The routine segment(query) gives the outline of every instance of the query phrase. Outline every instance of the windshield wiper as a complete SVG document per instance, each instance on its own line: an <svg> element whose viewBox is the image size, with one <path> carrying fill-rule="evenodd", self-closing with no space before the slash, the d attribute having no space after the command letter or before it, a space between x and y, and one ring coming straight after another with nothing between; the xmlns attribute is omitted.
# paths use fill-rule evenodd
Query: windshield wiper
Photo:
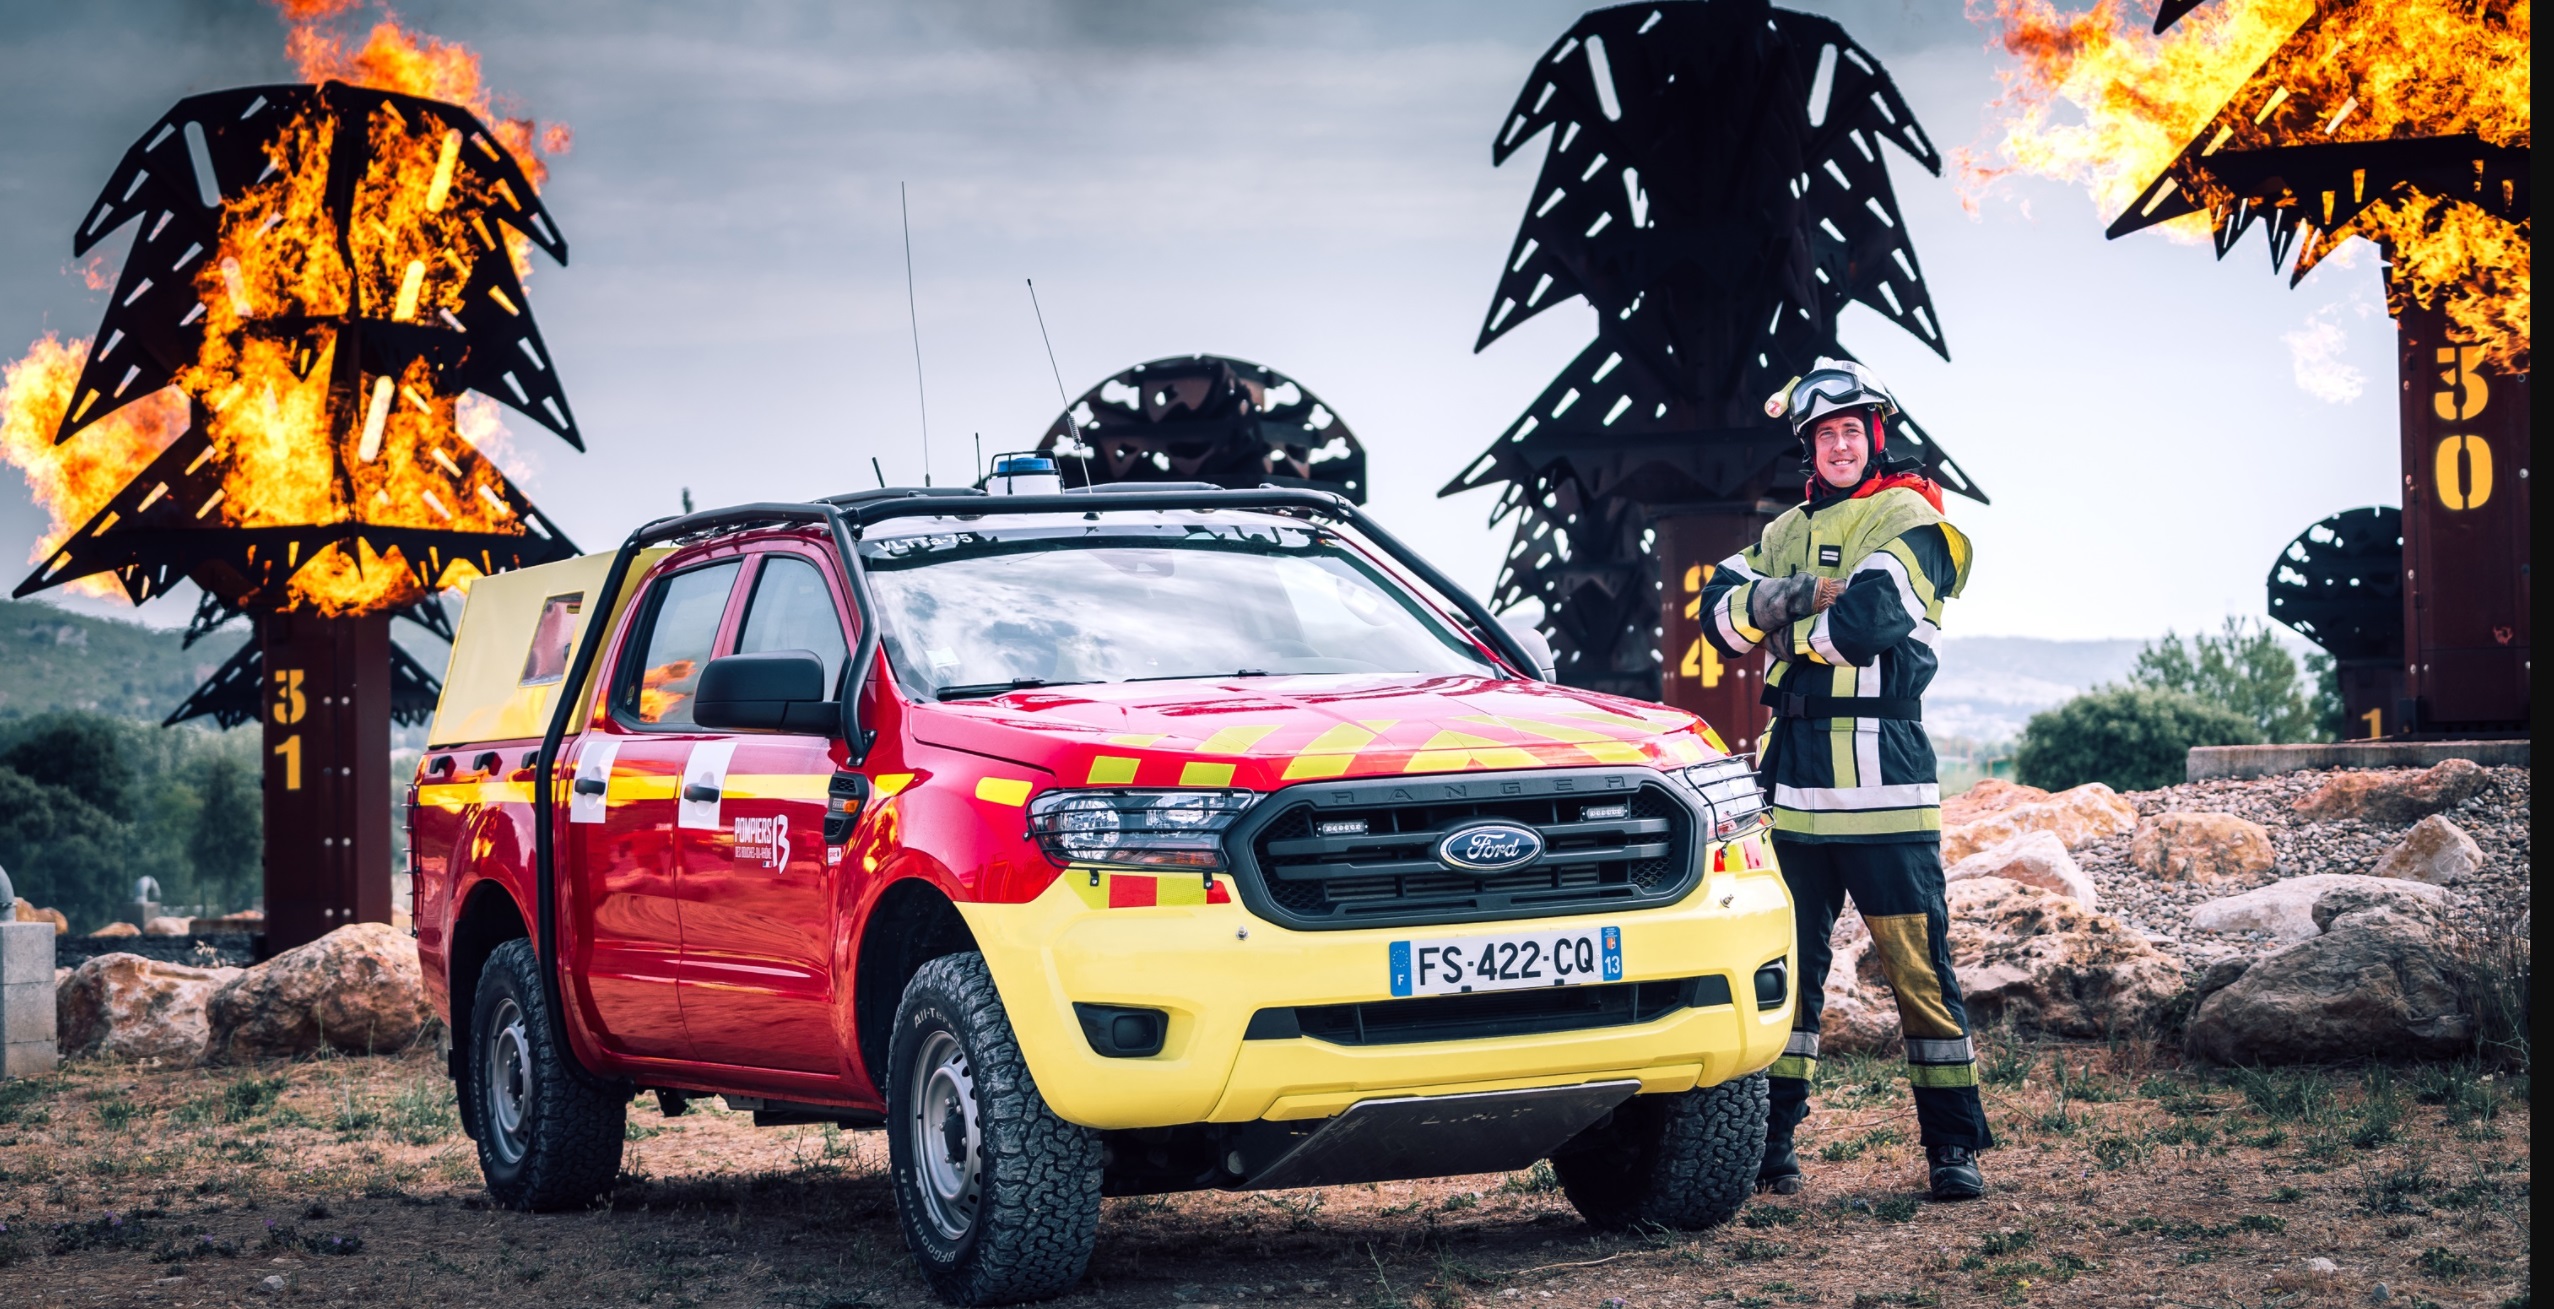
<svg viewBox="0 0 2554 1309"><path fill-rule="evenodd" d="M935 693L936 700L944 701L1004 694L1012 691L1056 686L1089 684L1081 681L1055 682L1039 678L1015 678L1004 682L953 685L939 688Z"/></svg>
<svg viewBox="0 0 2554 1309"><path fill-rule="evenodd" d="M1267 670L1258 668L1244 668L1229 672L1195 672L1120 679L1125 682L1143 682L1163 680L1182 680L1224 677L1262 677L1271 675Z"/></svg>

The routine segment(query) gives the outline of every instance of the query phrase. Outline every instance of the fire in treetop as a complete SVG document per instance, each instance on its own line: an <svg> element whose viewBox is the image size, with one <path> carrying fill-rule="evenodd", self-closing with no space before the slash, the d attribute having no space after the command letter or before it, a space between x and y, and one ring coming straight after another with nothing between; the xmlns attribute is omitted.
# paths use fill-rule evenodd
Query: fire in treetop
<svg viewBox="0 0 2554 1309"><path fill-rule="evenodd" d="M318 83L335 80L361 87L392 91L460 106L480 118L536 185L546 180L545 156L565 153L572 141L566 124L545 124L501 114L482 77L478 55L467 47L403 28L389 16L375 23L358 46L330 25L330 21L359 7L359 0L275 0L275 6L288 24L286 51L303 82Z"/></svg>
<svg viewBox="0 0 2554 1309"><path fill-rule="evenodd" d="M2525 370L2529 335L2529 232L2525 172L2532 131L2528 0L2166 0L2161 23L2153 6L2101 0L2087 11L2061 11L2047 0L1990 0L1995 47L2008 55L1996 162L1962 160L1972 198L2014 171L2080 184L2117 220L2112 235L2153 225L2190 240L2213 233L2222 252L2255 221L2266 221L2275 266L2293 253L2292 278L2301 277L2349 236L2365 236L2386 250L2390 293L2398 303L2434 304L2501 366Z"/></svg>
<svg viewBox="0 0 2554 1309"><path fill-rule="evenodd" d="M541 146L563 147L565 133L493 115L474 53L382 20L357 45L328 26L351 7L342 0L281 0L290 58L312 84L253 87L188 97L133 145L76 232L76 253L130 226L135 232L95 341L45 337L0 377L0 456L21 468L51 521L20 594L68 582L121 590L138 603L189 577L228 607L347 614L394 608L490 571L563 554L571 548L491 462L505 438L494 403L510 405L582 448L521 282L534 244L563 261L567 251L535 196Z"/></svg>

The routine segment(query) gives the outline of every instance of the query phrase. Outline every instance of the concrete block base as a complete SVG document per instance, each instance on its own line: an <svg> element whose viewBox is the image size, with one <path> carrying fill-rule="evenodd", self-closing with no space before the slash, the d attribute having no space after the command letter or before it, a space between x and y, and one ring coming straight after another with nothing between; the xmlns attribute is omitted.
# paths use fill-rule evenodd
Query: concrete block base
<svg viewBox="0 0 2554 1309"><path fill-rule="evenodd" d="M2428 768L2448 759L2466 759L2487 767L2530 767L2530 740L2371 741L2275 745L2247 745L2191 748L2187 757L2187 780L2246 779L2310 769Z"/></svg>
<svg viewBox="0 0 2554 1309"><path fill-rule="evenodd" d="M58 1062L54 960L54 929L52 923L0 923L0 1079L39 1076L51 1071Z"/></svg>

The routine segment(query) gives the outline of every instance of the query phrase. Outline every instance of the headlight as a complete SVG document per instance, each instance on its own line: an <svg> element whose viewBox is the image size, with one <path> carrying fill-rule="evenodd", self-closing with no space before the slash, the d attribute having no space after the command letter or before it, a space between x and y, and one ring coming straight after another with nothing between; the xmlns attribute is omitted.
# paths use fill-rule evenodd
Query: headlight
<svg viewBox="0 0 2554 1309"><path fill-rule="evenodd" d="M1711 838L1724 839L1754 828L1766 819L1767 799L1754 770L1744 759L1728 758L1682 770L1677 776L1700 797L1711 816Z"/></svg>
<svg viewBox="0 0 2554 1309"><path fill-rule="evenodd" d="M1139 791L1059 790L1043 794L1029 804L1029 833L1055 863L1214 871L1225 866L1220 838L1259 797L1249 791Z"/></svg>

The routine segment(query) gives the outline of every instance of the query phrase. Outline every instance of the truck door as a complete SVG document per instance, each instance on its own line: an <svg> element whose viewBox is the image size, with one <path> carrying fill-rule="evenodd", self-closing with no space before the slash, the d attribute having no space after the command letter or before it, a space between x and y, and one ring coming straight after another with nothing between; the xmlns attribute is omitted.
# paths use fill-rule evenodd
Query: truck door
<svg viewBox="0 0 2554 1309"><path fill-rule="evenodd" d="M587 915L586 957L575 973L584 978L605 1046L632 1055L680 1059L694 1057L680 1005L679 976L682 930L677 883L679 781L695 749L725 743L692 727L691 702L699 668L712 657L743 561L733 559L657 578L651 585L616 676L607 721L593 725L580 745L570 803L572 849Z"/></svg>
<svg viewBox="0 0 2554 1309"><path fill-rule="evenodd" d="M836 1032L836 879L823 836L827 785L840 760L840 745L829 736L740 732L724 739L731 748L711 800L707 773L686 780L684 796L701 795L716 811L682 833L683 1001L697 1059L785 1071L841 1074L847 1042ZM848 650L847 625L826 572L804 555L776 551L759 557L734 652L804 650L820 656L837 697Z"/></svg>

